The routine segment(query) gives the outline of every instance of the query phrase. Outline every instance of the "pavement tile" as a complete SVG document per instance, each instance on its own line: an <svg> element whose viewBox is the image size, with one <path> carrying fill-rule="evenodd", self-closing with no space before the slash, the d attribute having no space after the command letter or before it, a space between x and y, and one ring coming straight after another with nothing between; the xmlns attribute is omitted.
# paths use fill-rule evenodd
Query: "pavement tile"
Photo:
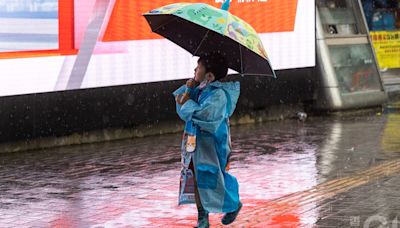
<svg viewBox="0 0 400 228"><path fill-rule="evenodd" d="M355 180L343 187L320 187L339 178L353 177L357 173L400 158L400 153L385 151L385 137L395 124L400 130L400 123L392 122L393 118L384 115L378 116L357 117L357 121L351 118L328 119L316 119L301 123L292 120L236 127L232 128L233 152L231 171L239 180L241 196L244 206L236 222L228 227L349 227L358 223L362 226L369 219L381 216L390 222L399 215L400 195L397 189L400 184L400 175L394 166L387 165L388 170L377 171L379 178L369 175L371 180L361 182ZM193 205L177 206L180 134L106 143L66 147L13 154L0 154L0 227L176 227L190 227L196 224L196 211ZM221 215L211 214L210 219L212 227L225 227L220 224ZM317 194L306 192L317 186ZM304 194L298 199L290 194Z"/></svg>

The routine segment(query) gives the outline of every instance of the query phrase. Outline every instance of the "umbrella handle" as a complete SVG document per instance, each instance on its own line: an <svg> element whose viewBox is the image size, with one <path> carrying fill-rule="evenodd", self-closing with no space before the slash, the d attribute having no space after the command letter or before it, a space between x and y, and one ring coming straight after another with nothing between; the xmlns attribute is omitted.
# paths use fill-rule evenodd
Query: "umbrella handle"
<svg viewBox="0 0 400 228"><path fill-rule="evenodd" d="M186 96L190 96L190 92L185 91L182 95L180 99L180 101L182 104Z"/></svg>

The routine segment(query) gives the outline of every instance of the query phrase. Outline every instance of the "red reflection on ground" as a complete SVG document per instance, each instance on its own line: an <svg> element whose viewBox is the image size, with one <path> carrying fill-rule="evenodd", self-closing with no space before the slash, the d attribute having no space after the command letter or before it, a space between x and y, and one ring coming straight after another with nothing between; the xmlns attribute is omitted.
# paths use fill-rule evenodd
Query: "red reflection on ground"
<svg viewBox="0 0 400 228"><path fill-rule="evenodd" d="M50 224L50 228L70 228L75 227L77 226L76 221L71 216L65 215L59 215L61 216L51 222Z"/></svg>
<svg viewBox="0 0 400 228"><path fill-rule="evenodd" d="M285 152L253 157L247 158L239 163L232 162L231 171L229 171L239 179L241 200L245 204L236 221L231 227L301 227L314 224L317 216L316 211L307 209L316 207L311 204L305 206L296 200L288 202L279 198L289 194L306 190L316 185L315 151L307 147L302 154L289 154ZM177 206L179 182L179 169L161 172L147 177L134 176L126 174L117 177L109 182L118 182L133 181L134 184L113 189L94 189L90 191L83 191L79 193L80 200L78 205L68 205L68 211L78 211L80 224L84 224L87 227L127 227L131 226L138 227L191 227L197 223L197 212L194 205ZM76 227L73 222L68 223L68 217L55 218L53 227ZM223 214L210 214L210 222L213 227L222 227L220 220ZM92 182L101 182L93 176L87 179L87 185Z"/></svg>

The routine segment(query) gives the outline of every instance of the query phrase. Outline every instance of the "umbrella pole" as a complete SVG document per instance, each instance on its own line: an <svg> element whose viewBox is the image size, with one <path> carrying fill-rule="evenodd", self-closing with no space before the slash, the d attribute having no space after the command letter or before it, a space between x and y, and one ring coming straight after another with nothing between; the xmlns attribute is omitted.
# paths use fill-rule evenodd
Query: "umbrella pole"
<svg viewBox="0 0 400 228"><path fill-rule="evenodd" d="M197 51L199 50L205 40L208 36L208 33L211 31L207 30L206 34L204 35L202 40L196 50L193 54L193 56L196 56Z"/></svg>

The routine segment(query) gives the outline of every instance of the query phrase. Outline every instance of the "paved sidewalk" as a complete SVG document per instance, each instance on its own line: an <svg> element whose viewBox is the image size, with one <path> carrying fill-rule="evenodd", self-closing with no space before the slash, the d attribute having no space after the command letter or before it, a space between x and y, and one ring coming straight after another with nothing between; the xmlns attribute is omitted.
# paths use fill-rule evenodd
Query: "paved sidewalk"
<svg viewBox="0 0 400 228"><path fill-rule="evenodd" d="M360 117L312 118L303 123L294 120L233 127L233 159L231 171L239 180L241 196L244 206L236 222L226 227L362 227L366 224L376 228L381 221L393 225L400 214L400 193L397 189L400 183L400 115L396 113ZM180 164L179 150L180 134L106 143L67 147L48 150L13 154L0 154L0 227L181 227L192 227L196 222L196 211L194 205L177 206L178 177ZM212 227L221 227L220 222L221 215L211 214Z"/></svg>

